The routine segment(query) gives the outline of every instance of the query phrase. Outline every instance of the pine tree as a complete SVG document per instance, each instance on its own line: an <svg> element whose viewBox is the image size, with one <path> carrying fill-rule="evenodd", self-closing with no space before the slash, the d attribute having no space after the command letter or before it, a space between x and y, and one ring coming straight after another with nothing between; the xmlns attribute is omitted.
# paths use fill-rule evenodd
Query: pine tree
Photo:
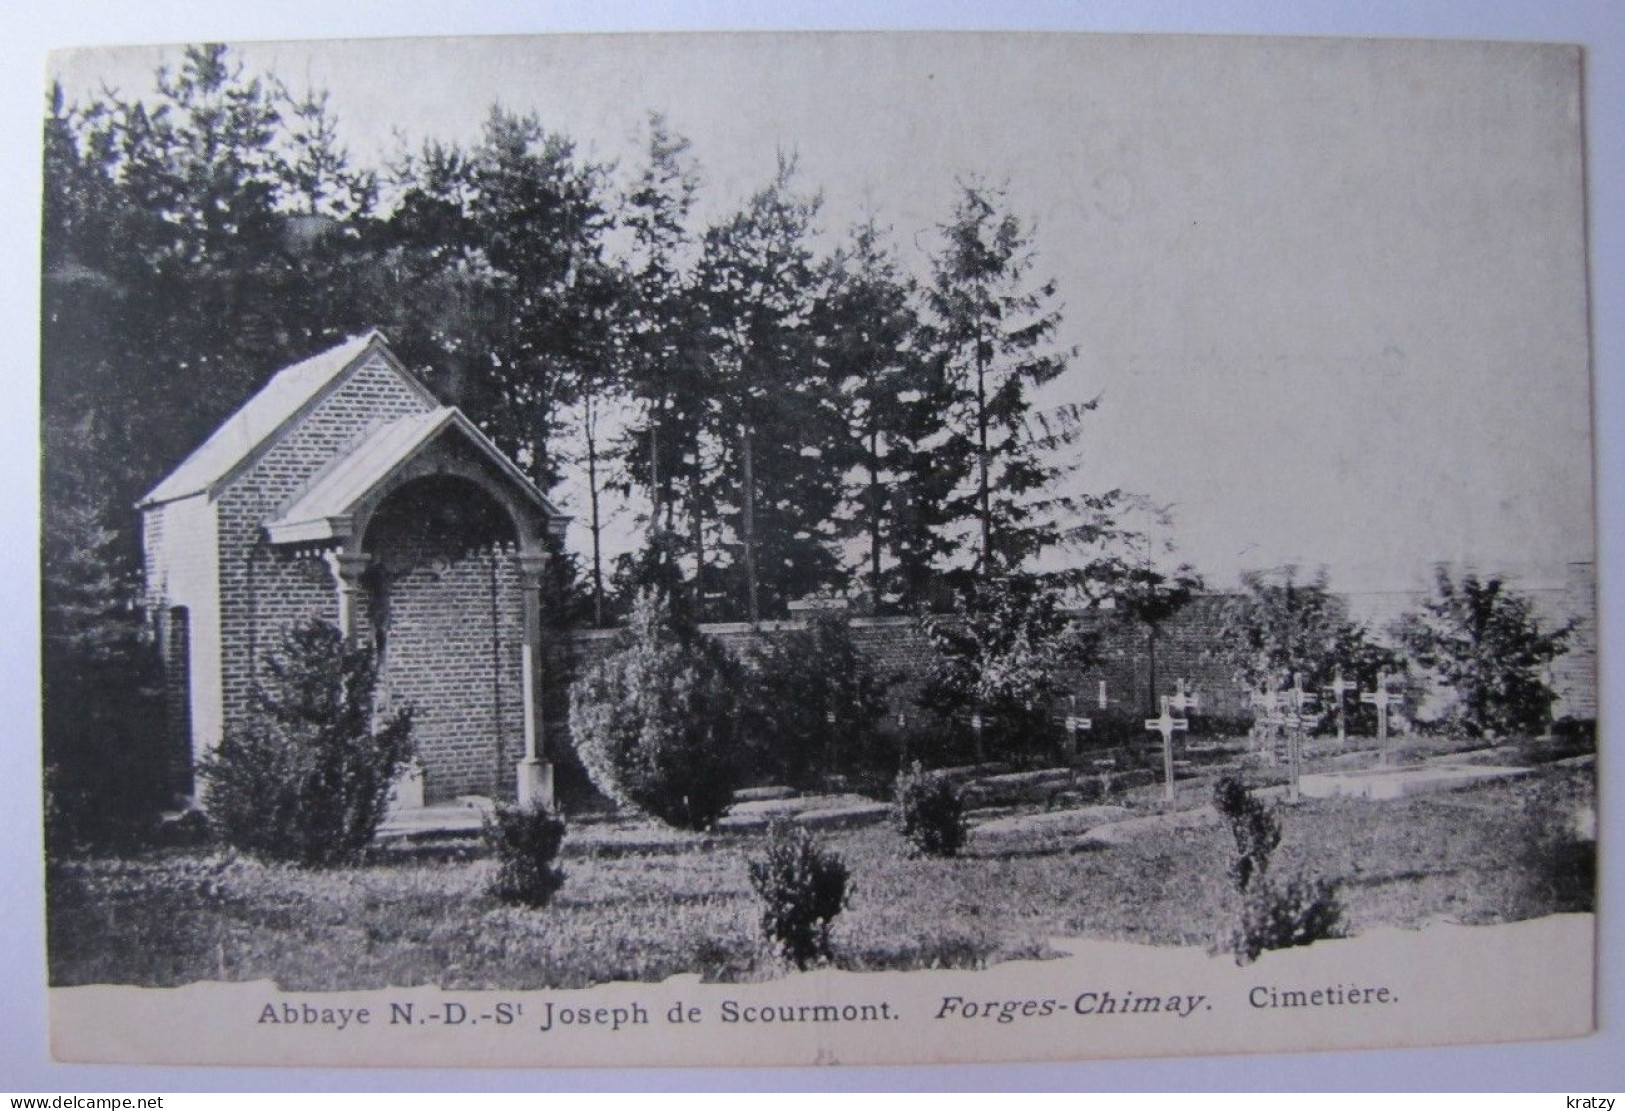
<svg viewBox="0 0 1625 1111"><path fill-rule="evenodd" d="M1062 319L1054 282L1032 279L1036 258L1032 231L1008 210L1004 188L961 182L959 199L933 262L933 279L928 295L934 341L949 402L949 435L933 450L932 468L955 483L943 509L947 521L969 526L976 575L985 578L1021 570L1035 556L1060 541L1093 536L1101 526L1097 516L1110 507L1110 499L1083 499L1061 492L1060 485L1073 468L1056 460L1058 452L1074 443L1082 416L1095 407L1095 401L1067 405L1047 412L1034 411L1033 393L1064 374L1074 353L1053 344Z"/></svg>
<svg viewBox="0 0 1625 1111"><path fill-rule="evenodd" d="M707 231L696 284L706 312L716 433L724 452L716 477L734 497L723 515L737 540L743 581L739 590L747 620L759 621L763 607L778 611L789 599L835 585L841 575L830 526L839 497L844 464L834 390L813 356L809 326L817 279L810 240L820 199L794 192L794 159L781 158L775 179L752 197L740 211Z"/></svg>
<svg viewBox="0 0 1625 1111"><path fill-rule="evenodd" d="M624 450L626 487L643 489L649 503L644 551L626 564L627 593L652 584L678 601L681 575L677 560L685 545L695 568L688 599L690 611L698 614L704 561L704 520L710 515L700 463L709 405L703 327L693 285L693 265L698 246L688 226L699 185L698 171L690 159L688 141L673 131L659 113L649 115L648 160L623 201L621 219L632 240L623 265L627 274L619 347L626 387L640 410L628 431Z"/></svg>
<svg viewBox="0 0 1625 1111"><path fill-rule="evenodd" d="M938 383L922 345L915 283L901 272L897 257L873 218L852 227L847 242L829 259L814 324L822 360L838 390L849 455L857 464L847 483L844 537L863 537L866 565L863 578L877 612L893 598L907 608L924 600L935 565L951 551L948 542L932 530L934 511L948 491L935 472L926 443L941 431L943 408Z"/></svg>

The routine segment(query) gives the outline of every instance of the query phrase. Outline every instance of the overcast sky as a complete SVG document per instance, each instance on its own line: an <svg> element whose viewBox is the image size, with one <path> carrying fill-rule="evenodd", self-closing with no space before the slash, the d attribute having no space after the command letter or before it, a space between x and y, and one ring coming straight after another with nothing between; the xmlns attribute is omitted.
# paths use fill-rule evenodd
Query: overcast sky
<svg viewBox="0 0 1625 1111"><path fill-rule="evenodd" d="M1516 568L1591 558L1591 459L1578 54L1564 47L1390 42L1054 36L806 36L796 38L627 36L263 44L242 48L250 70L270 69L291 85L327 87L354 155L376 163L406 137L472 141L492 101L535 113L594 157L635 162L645 112L658 108L691 140L703 174L702 218L717 217L770 177L778 148L798 151L805 183L824 192L823 225L836 232L869 209L894 228L906 257L922 260L952 202L956 175L1009 179L1014 208L1037 227L1040 273L1056 277L1066 309L1062 341L1080 352L1057 397L1103 397L1084 446L1083 482L1097 490L1120 485L1175 505L1179 551L1224 586L1244 567L1327 564L1341 587L1401 585L1434 559ZM52 69L81 94L104 83L146 92L158 50L58 55Z"/></svg>

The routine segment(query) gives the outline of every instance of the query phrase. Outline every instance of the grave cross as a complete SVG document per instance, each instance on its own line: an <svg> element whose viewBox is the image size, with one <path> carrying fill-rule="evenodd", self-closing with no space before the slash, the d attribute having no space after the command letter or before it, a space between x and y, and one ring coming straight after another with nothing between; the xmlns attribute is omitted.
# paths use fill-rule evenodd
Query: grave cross
<svg viewBox="0 0 1625 1111"><path fill-rule="evenodd" d="M1188 730L1188 723L1186 719L1173 717L1169 697L1164 695L1161 699L1161 715L1157 718L1145 720L1145 729L1160 733L1162 737L1165 778L1164 800L1172 801L1175 796L1172 739L1174 732Z"/></svg>
<svg viewBox="0 0 1625 1111"><path fill-rule="evenodd" d="M1288 731L1289 788L1288 799L1295 804L1299 799L1299 783L1301 775L1302 755L1305 734L1313 719L1308 712L1317 700L1317 695L1302 688L1302 674L1294 673L1293 688L1288 693L1291 710L1282 716Z"/></svg>
<svg viewBox="0 0 1625 1111"><path fill-rule="evenodd" d="M1078 756L1078 731L1092 730L1092 719L1078 715L1078 697L1074 695L1069 697L1069 712L1059 720L1068 733L1068 758L1070 763L1075 763Z"/></svg>
<svg viewBox="0 0 1625 1111"><path fill-rule="evenodd" d="M1344 700L1346 693L1358 691L1358 683L1345 680L1339 670L1334 676L1332 683L1323 689L1335 700L1337 716L1337 736L1339 748L1347 746L1345 706Z"/></svg>
<svg viewBox="0 0 1625 1111"><path fill-rule="evenodd" d="M984 730L987 725L987 718L979 707L975 707L969 717L969 724L973 734L975 749L975 757L977 764L985 763L983 736Z"/></svg>
<svg viewBox="0 0 1625 1111"><path fill-rule="evenodd" d="M1307 691L1303 688L1301 674L1294 673L1293 680L1293 687L1288 693L1294 709L1300 716L1317 701L1317 697L1313 692Z"/></svg>
<svg viewBox="0 0 1625 1111"><path fill-rule="evenodd" d="M1387 676L1379 677L1378 685L1373 691L1361 693L1359 697L1362 703L1376 706L1378 721L1379 766L1386 766L1389 762L1389 707L1401 701L1402 697L1399 693L1389 691L1387 684Z"/></svg>
<svg viewBox="0 0 1625 1111"><path fill-rule="evenodd" d="M1279 713L1281 706L1281 693L1271 690L1251 690L1249 694L1249 701L1259 712L1256 716L1251 741L1264 751L1269 765L1274 766L1277 761L1276 746L1272 731L1280 726Z"/></svg>

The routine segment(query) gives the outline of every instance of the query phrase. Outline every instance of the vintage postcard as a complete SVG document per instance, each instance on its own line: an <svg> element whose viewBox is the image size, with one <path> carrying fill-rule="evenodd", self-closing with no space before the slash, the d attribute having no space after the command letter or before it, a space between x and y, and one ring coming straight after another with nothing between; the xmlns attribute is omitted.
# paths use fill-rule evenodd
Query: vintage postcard
<svg viewBox="0 0 1625 1111"><path fill-rule="evenodd" d="M1017 1061L1434 1045L1579 1037L1595 1028L1597 628L1581 53L1568 45L1050 34L865 33L432 38L83 48L53 54L43 133L42 413L43 735L51 1045L58 1061L222 1065L775 1065Z"/></svg>

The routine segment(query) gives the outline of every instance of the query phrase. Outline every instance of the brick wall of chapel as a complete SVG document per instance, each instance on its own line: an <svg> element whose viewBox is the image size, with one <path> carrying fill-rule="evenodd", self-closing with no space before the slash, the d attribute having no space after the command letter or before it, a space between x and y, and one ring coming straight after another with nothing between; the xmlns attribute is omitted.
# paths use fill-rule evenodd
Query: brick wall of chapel
<svg viewBox="0 0 1625 1111"><path fill-rule="evenodd" d="M243 723L250 710L252 689L266 651L276 646L281 630L304 616L338 620L337 596L326 564L317 556L275 549L263 541L262 526L300 492L317 472L376 423L426 411L431 405L399 376L381 356L373 355L223 493L217 505L220 607L222 719L225 731ZM358 606L358 633L371 633L365 601Z"/></svg>
<svg viewBox="0 0 1625 1111"><path fill-rule="evenodd" d="M424 771L425 801L436 802L468 794L511 798L515 788L515 764L523 754L524 711L522 693L523 612L517 551L508 543L459 552L451 559L435 560L442 552L397 540L388 551L389 562L404 569L389 577L387 631L382 655L384 696L388 706L412 706L414 743Z"/></svg>

